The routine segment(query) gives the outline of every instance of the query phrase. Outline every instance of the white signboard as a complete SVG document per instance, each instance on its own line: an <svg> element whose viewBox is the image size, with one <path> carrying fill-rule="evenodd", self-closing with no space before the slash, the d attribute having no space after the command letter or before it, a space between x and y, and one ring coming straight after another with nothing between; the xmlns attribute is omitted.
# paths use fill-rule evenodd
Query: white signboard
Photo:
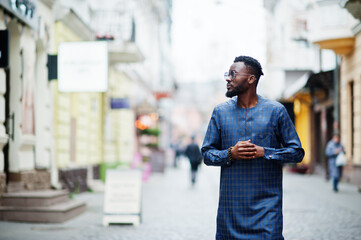
<svg viewBox="0 0 361 240"><path fill-rule="evenodd" d="M108 83L108 47L107 42L101 41L91 41L87 42L64 42L59 44L58 53L58 90L61 92L103 92L107 91Z"/></svg>
<svg viewBox="0 0 361 240"><path fill-rule="evenodd" d="M106 226L112 223L125 223L137 225L140 223L141 217L141 190L142 178L141 171L137 170L125 170L109 169L106 173L105 194L104 203L104 207L103 224Z"/></svg>

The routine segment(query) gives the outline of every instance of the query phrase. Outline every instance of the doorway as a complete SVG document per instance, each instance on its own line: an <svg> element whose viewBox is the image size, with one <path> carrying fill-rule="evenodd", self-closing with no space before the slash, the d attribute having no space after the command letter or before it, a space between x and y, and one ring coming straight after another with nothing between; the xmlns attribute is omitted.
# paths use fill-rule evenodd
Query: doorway
<svg viewBox="0 0 361 240"><path fill-rule="evenodd" d="M9 137L10 138L12 138L12 130L13 124L12 120L10 116L10 70L8 67L6 70L5 68L6 84L5 101L5 125L6 133ZM4 171L6 175L6 184L8 184L9 180L9 143L10 139L9 139L8 143L4 146L3 150L4 156Z"/></svg>

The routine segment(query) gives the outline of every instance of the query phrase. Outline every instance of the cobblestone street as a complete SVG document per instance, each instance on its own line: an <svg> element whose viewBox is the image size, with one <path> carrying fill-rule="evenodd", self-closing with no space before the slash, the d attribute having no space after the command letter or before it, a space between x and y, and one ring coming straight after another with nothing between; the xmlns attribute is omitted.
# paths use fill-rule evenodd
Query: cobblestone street
<svg viewBox="0 0 361 240"><path fill-rule="evenodd" d="M340 190L337 194L332 191L332 184L319 176L307 175L295 175L288 173L284 175L284 235L285 239L296 240L318 240L361 239L361 194L357 192L357 187L349 184L339 183Z"/></svg>
<svg viewBox="0 0 361 240"><path fill-rule="evenodd" d="M62 224L32 224L5 222L0 222L0 240L36 240L40 239L69 240L155 240L209 240L214 239L215 231L215 222L218 198L218 190L219 168L201 166L196 186L192 187L190 182L187 162L183 160L178 169L168 168L164 174L153 174L148 181L143 184L143 199L142 222L139 226L127 225L112 225L105 228L102 223L103 200L104 196L102 192L77 194L76 198L86 201L88 205L87 210L84 214ZM340 183L340 192L336 194L331 191L331 184L318 176L305 176L286 173L284 179L284 235L286 240L318 240L361 239L361 194L357 192L356 186Z"/></svg>

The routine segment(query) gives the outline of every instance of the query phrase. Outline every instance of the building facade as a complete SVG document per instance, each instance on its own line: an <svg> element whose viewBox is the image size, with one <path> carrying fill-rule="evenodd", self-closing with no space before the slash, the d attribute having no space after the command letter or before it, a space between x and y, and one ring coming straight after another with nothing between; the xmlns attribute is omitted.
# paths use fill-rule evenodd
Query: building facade
<svg viewBox="0 0 361 240"><path fill-rule="evenodd" d="M271 40L268 52L269 69L274 76L284 79L285 88L279 95L278 99L283 102L291 104L290 115L294 115L294 122L306 154L302 164L309 173L322 173L328 179L328 162L324 152L327 143L335 132L341 133L341 140L347 149L349 163L344 169L344 176L347 181L359 184L359 179L357 159L359 154L357 122L358 103L357 56L357 48L358 20L352 17L345 9L341 8L342 4L352 12L358 15L357 6L353 1L345 1L341 2L336 0L316 1L311 2L307 1L285 1L276 0L264 2L268 13L269 22L272 27L270 32ZM281 11L287 14L276 14ZM278 40L274 42L274 34Z"/></svg>
<svg viewBox="0 0 361 240"><path fill-rule="evenodd" d="M361 73L361 69L358 63L361 61L361 39L360 24L353 27L354 35L354 46L352 51L348 54L342 57L340 79L340 116L341 138L346 148L346 154L348 161L348 163L344 169L344 178L349 182L361 186L361 117L361 78L360 80Z"/></svg>
<svg viewBox="0 0 361 240"><path fill-rule="evenodd" d="M0 154L1 176L1 192L5 189L9 192L14 191L44 189L50 188L50 169L54 164L52 157L52 143L51 138L52 128L50 87L48 83L48 72L46 67L47 57L51 47L53 37L52 33L53 23L51 4L46 5L47 1L29 1L20 5L7 1L0 1L0 12L1 18L0 27L3 34L1 37L2 53L7 52L8 65L0 67L1 97L1 122L0 126L2 150Z"/></svg>
<svg viewBox="0 0 361 240"><path fill-rule="evenodd" d="M58 177L62 186L64 186L71 191L86 191L88 188L87 183L88 173L92 173L93 167L100 164L103 160L103 92L76 92L72 91L68 92L59 90L59 80L51 80L54 108L54 120L55 158L59 173ZM94 41L95 35L86 19L77 13L77 9L70 5L63 5L59 2L56 6L56 17L55 21L54 38L55 54L59 56L58 51L60 44L68 42L79 42ZM59 68L58 75L63 74Z"/></svg>
<svg viewBox="0 0 361 240"><path fill-rule="evenodd" d="M308 1L301 0L295 1L271 0L267 0L263 2L266 10L266 21L268 25L267 40L267 61L266 70L269 80L270 98L277 99L285 105L290 115L293 120L301 141L302 145L305 150L305 156L302 162L295 167L295 170L305 172L305 171L312 172L317 161L312 154L314 150L312 128L320 123L314 123L313 114L313 102L310 89L307 88L310 78L316 73L334 68L334 62L329 60L330 50L322 50L308 41L309 28L308 15ZM285 87L279 88L280 85Z"/></svg>
<svg viewBox="0 0 361 240"><path fill-rule="evenodd" d="M100 7L98 1L61 1L51 0L29 1L20 6L14 2L0 0L1 55L0 85L0 192L56 188L66 188L72 191L84 191L89 188L88 183L92 178L99 178L102 166L109 164L113 166L124 165L129 168L134 158L140 150L137 136L136 121L138 116L143 113L144 106L157 116L157 121L167 132L170 124L166 116L168 105L161 102L173 92L174 81L170 51L171 1L167 0L125 2L115 7L113 2L109 0L113 14ZM63 43L106 41L108 50L108 87L106 91L98 92L65 92L59 89L57 62L59 46ZM167 147L165 139L163 147Z"/></svg>
<svg viewBox="0 0 361 240"><path fill-rule="evenodd" d="M331 49L337 56L336 60L338 66L335 70L334 75L333 114L333 122L331 122L332 130L340 133L342 143L345 147L348 163L343 169L343 179L354 184L361 185L360 156L360 119L359 115L360 109L360 77L360 68L356 62L359 61L360 49L359 27L361 7L353 1L317 1L311 9L313 17L319 24L312 25L310 40L315 44L319 45L321 49Z"/></svg>

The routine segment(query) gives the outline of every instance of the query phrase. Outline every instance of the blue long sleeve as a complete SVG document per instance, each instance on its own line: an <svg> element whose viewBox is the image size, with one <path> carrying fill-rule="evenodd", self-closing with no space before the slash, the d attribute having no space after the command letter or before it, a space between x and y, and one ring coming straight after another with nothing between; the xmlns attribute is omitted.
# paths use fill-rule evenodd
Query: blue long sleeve
<svg viewBox="0 0 361 240"><path fill-rule="evenodd" d="M217 166L221 166L230 165L231 163L228 157L227 152L228 148L224 149L222 149L222 145L221 140L220 131L217 125L216 115L216 111L213 111L212 115L204 141L201 149L204 160L205 165Z"/></svg>
<svg viewBox="0 0 361 240"><path fill-rule="evenodd" d="M295 128L284 106L281 110L279 117L278 124L277 128L279 133L279 138L281 141L282 148L278 148L264 147L265 151L265 159L275 160L279 161L283 163L297 163L302 161L305 153L302 147Z"/></svg>

